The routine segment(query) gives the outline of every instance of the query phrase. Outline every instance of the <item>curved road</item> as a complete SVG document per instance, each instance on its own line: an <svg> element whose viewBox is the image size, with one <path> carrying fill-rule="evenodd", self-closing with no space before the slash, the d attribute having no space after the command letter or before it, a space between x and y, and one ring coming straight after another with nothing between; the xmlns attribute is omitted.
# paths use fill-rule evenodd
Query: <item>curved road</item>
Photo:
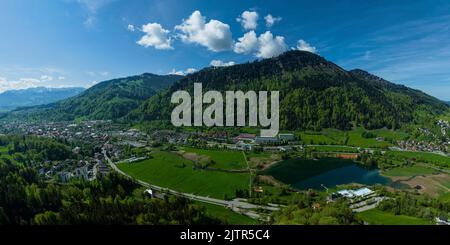
<svg viewBox="0 0 450 245"><path fill-rule="evenodd" d="M267 206L255 205L244 201L246 200L237 198L230 201L224 200L208 197L196 195L188 193L179 192L171 189L165 188L158 186L136 179L128 174L119 169L106 154L106 150L102 149L102 152L110 167L119 173L127 177L136 181L143 186L156 190L160 192L167 192L171 194L206 203L218 205L228 208L230 208L234 211L239 211L240 209L244 209L246 214L254 218L260 218L260 215L250 210L252 209L256 209L260 208L272 211L276 211L279 210L279 206Z"/></svg>

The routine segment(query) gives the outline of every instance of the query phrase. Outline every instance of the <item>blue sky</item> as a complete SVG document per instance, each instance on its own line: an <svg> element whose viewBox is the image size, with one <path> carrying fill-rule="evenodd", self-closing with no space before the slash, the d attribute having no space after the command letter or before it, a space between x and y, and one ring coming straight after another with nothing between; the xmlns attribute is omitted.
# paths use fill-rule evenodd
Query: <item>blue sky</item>
<svg viewBox="0 0 450 245"><path fill-rule="evenodd" d="M361 68L391 81L422 90L444 100L450 100L450 4L447 0L425 1L270 1L236 1L144 0L140 1L110 0L1 0L0 8L0 90L38 86L60 87L65 86L91 86L97 82L113 78L149 72L160 74L185 73L211 65L228 65L273 56L288 49L297 48L317 53L346 69Z"/></svg>

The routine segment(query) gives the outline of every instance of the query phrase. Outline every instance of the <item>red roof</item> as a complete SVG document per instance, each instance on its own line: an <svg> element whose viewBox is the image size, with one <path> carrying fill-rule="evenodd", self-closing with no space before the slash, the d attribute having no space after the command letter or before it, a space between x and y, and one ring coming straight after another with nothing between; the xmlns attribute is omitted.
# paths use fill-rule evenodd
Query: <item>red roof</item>
<svg viewBox="0 0 450 245"><path fill-rule="evenodd" d="M251 134L243 133L239 135L235 138L248 139L253 139L257 136L255 134Z"/></svg>

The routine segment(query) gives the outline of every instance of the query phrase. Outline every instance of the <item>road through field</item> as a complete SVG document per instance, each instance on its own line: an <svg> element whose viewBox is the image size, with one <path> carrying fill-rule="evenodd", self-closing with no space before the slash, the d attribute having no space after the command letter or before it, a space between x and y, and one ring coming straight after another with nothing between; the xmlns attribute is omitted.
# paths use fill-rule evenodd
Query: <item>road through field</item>
<svg viewBox="0 0 450 245"><path fill-rule="evenodd" d="M185 193L158 186L136 179L128 174L119 169L112 161L108 156L105 149L102 149L102 152L106 160L111 168L120 174L134 180L143 186L153 189L160 192L167 192L174 195L183 197L194 200L211 204L219 205L228 208L230 208L234 211L242 211L247 215L254 218L260 218L259 214L252 210L259 209L264 209L272 211L276 211L279 210L279 207L273 206L265 206L252 204L244 201L246 200L237 198L232 200L224 200L203 196L196 195L189 193Z"/></svg>

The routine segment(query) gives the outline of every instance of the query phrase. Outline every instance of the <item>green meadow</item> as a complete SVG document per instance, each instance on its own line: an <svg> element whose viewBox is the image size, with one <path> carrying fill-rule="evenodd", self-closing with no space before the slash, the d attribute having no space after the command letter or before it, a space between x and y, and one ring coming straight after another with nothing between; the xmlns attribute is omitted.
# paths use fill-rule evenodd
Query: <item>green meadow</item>
<svg viewBox="0 0 450 245"><path fill-rule="evenodd" d="M399 167L390 169L384 172L383 171L383 175L390 176L401 176L399 177L406 176L424 175L431 174L437 172L436 170L429 168L421 166L410 166L406 167Z"/></svg>
<svg viewBox="0 0 450 245"><path fill-rule="evenodd" d="M391 213L382 211L377 209L373 209L358 213L357 214L358 217L372 225L431 225L432 223L427 220L415 217L403 215L395 215Z"/></svg>
<svg viewBox="0 0 450 245"><path fill-rule="evenodd" d="M194 169L192 162L172 152L156 152L152 154L153 158L133 163L121 163L117 166L123 171L135 178L161 187L168 188L183 192L223 199L225 195L230 198L235 196L235 189L245 189L249 188L250 177L249 173L230 173L221 171L217 171Z"/></svg>
<svg viewBox="0 0 450 245"><path fill-rule="evenodd" d="M349 131L345 131L334 129L324 129L319 132L311 131L298 131L297 135L300 139L300 140L306 144L317 145L317 144L324 145L346 145L358 147L369 148L385 148L393 145L389 141L390 139L395 140L400 140L405 138L407 134L403 132L386 129L368 130L361 128L355 128ZM370 132L376 136L372 138L364 138L362 135L364 131ZM377 141L375 138L380 137L384 138L384 141Z"/></svg>
<svg viewBox="0 0 450 245"><path fill-rule="evenodd" d="M243 154L241 151L219 150L201 149L186 147L183 148L184 151L194 153L198 155L207 156L209 159L214 161L214 164L209 167L214 168L218 168L230 170L231 169L243 169L248 168Z"/></svg>
<svg viewBox="0 0 450 245"><path fill-rule="evenodd" d="M429 152L420 152L400 151L389 151L385 153L385 156L394 159L401 161L412 160L410 161L435 164L444 167L450 167L450 157L444 156L442 155Z"/></svg>

